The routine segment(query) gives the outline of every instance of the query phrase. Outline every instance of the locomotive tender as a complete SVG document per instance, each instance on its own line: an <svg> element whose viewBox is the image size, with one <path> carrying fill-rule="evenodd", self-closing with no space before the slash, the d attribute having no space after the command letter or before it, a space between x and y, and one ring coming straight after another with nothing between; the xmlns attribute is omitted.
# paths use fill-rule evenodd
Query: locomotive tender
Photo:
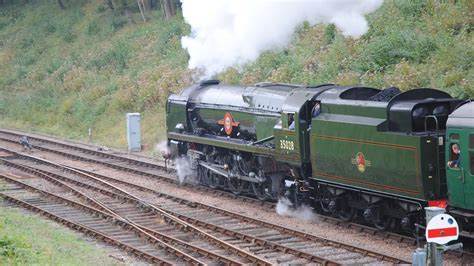
<svg viewBox="0 0 474 266"><path fill-rule="evenodd" d="M347 222L357 214L379 229L400 225L405 231L412 232L416 222L423 223L422 210L424 206L445 204L448 197L456 208L456 214L468 219L473 215L474 202L472 198L474 191L473 167L474 156L473 117L474 103L468 103L456 110L464 101L452 98L448 93L433 89L417 89L401 92L394 88L383 90L366 87L352 87L327 84L316 86L264 83L259 83L254 86L236 86L220 85L218 81L210 80L186 88L179 94L170 96L166 105L168 145L180 156L186 156L195 170L197 182L215 188L222 188L237 193L251 194L263 200L275 200L284 194L297 204L305 203L322 212L335 214ZM451 145L455 143L460 144L461 150L460 167L448 167L447 162L452 160ZM448 130L449 137L445 140L446 124L454 128ZM457 182L461 173L463 183ZM454 117L447 123L450 113ZM473 186L469 189L466 184Z"/></svg>

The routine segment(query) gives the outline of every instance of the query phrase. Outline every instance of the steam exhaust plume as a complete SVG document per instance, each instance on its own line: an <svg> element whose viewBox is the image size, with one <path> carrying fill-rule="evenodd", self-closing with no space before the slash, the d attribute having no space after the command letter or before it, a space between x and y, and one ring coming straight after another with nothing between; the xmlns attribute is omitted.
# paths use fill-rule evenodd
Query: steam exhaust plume
<svg viewBox="0 0 474 266"><path fill-rule="evenodd" d="M307 21L312 25L319 23L333 23L341 32L345 36L357 38L364 34L368 29L368 24L364 17L378 8L384 0L198 0L182 0L183 17L191 27L191 35L182 38L182 46L190 53L189 68L196 68L202 70L206 79L232 66L239 67L253 61L263 52L284 47L289 44L294 31L302 22Z"/></svg>
<svg viewBox="0 0 474 266"><path fill-rule="evenodd" d="M172 149L168 146L167 141L164 141L155 145L155 150L161 154L163 158L167 159L169 164L173 165L179 181L182 185L185 181L190 182L194 181L196 174L191 168L190 162L188 157L182 157L178 156L178 151Z"/></svg>
<svg viewBox="0 0 474 266"><path fill-rule="evenodd" d="M175 167L178 178L180 182L180 184L182 184L186 181L194 181L194 178L191 177L195 177L195 171L191 170L191 166L188 158L186 157L177 157L175 161ZM186 179L190 177L192 178L193 179L189 180Z"/></svg>
<svg viewBox="0 0 474 266"><path fill-rule="evenodd" d="M155 144L154 152L159 153L159 155L163 157L163 158L170 157L172 156L172 152L170 148L168 146L168 142L166 141L162 141L162 142Z"/></svg>
<svg viewBox="0 0 474 266"><path fill-rule="evenodd" d="M288 199L283 197L284 198L280 198L278 202L276 208L277 215L291 217L306 221L307 222L311 222L315 221L317 217L315 215L310 207L305 205L300 206L296 209L294 208L292 203Z"/></svg>

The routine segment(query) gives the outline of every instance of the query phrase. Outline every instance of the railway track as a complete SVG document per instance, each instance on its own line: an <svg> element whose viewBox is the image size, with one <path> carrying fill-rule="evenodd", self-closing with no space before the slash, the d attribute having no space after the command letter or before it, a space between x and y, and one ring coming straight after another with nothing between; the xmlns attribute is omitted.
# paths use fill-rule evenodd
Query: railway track
<svg viewBox="0 0 474 266"><path fill-rule="evenodd" d="M71 143L61 140L56 141L50 137L46 140L41 137L33 137L29 135L35 149L53 153L77 160L103 165L120 171L124 171L138 175L163 181L179 186L190 191L198 189L220 196L224 196L240 200L248 204L253 204L270 208L275 208L275 203L265 202L255 199L247 197L237 196L229 192L211 189L193 184L181 184L174 176L164 172L164 165L157 162L153 162L141 160L137 160L126 155L120 155L103 151L99 151L92 146L78 143ZM390 239L402 243L406 243L412 245L416 245L416 238L398 234L392 232L380 231L375 228L356 223L348 223L333 217L317 215L318 219L340 226L371 234L386 239ZM11 131L0 130L0 141L4 141L17 144L19 138L22 134ZM474 254L467 252L455 252L453 256L460 256L474 259ZM129 182L123 184L130 187L135 185ZM136 188L140 190L145 190L148 188ZM96 173L88 172L91 175L97 175ZM68 150L74 150L73 154ZM124 181L115 180L119 183ZM156 191L152 193L160 193Z"/></svg>
<svg viewBox="0 0 474 266"><path fill-rule="evenodd" d="M159 200L151 203L151 199L156 198L156 191L144 192L145 188L130 187L126 184L121 184L123 188L113 183L112 178L97 177L69 167L62 166L43 160L26 156L20 158L14 157L2 160L4 165L27 171L32 175L39 176L44 180L55 183L62 182L85 194L92 195L95 200L88 200L92 207L101 208L102 204L103 210L128 217L133 214L133 224L145 224L149 226L157 217L138 216L136 206L143 206L157 215L165 216L178 227L193 228L195 234L201 235L205 232L225 242L238 247L233 254L237 255L246 250L255 256L271 259L271 263L312 263L330 265L357 263L380 263L384 261L390 263L407 263L402 260L326 239L319 238L287 228L262 222L254 219L215 208L208 206L162 195ZM105 204L114 200L131 204L126 206L118 206L113 203Z"/></svg>
<svg viewBox="0 0 474 266"><path fill-rule="evenodd" d="M164 170L165 168L164 162L145 158L146 157L120 153L113 150L105 150L104 148L78 142L70 141L65 141L58 138L47 136L34 134L27 134L22 132L18 132L10 130L0 129L0 140L18 144L21 136L27 136L35 149L54 153L76 159L87 160L83 157L90 157L91 162L102 161L105 159L109 159L111 164L115 163L118 164L127 163L133 166L139 166L138 170L142 170L144 167L152 169ZM62 149L76 152L77 153L66 152L62 152Z"/></svg>

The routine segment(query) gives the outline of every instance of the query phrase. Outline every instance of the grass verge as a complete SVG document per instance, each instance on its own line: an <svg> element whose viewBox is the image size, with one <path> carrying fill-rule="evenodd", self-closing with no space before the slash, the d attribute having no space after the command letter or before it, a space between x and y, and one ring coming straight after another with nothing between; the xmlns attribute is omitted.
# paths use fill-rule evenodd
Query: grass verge
<svg viewBox="0 0 474 266"><path fill-rule="evenodd" d="M118 265L104 251L93 246L80 236L58 225L44 220L36 215L26 214L20 210L2 206L2 201L0 198L0 265Z"/></svg>

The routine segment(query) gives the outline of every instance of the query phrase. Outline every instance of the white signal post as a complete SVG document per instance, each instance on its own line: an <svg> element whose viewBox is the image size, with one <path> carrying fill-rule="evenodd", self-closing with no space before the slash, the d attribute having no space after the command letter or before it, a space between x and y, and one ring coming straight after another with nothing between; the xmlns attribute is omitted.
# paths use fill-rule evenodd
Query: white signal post
<svg viewBox="0 0 474 266"><path fill-rule="evenodd" d="M459 227L455 219L451 216L447 214L438 214L431 219L428 224L426 230L426 238L428 243L434 243L442 245L446 244L451 241L459 239Z"/></svg>
<svg viewBox="0 0 474 266"><path fill-rule="evenodd" d="M457 243L448 246L444 245L459 238L459 227L457 221L451 216L445 213L445 209L437 207L426 207L425 210L427 223L425 237L426 235L427 244L422 248L417 248L413 255L413 265L418 266L423 266L427 265L434 266L443 266L442 257L442 253L449 250L453 250L462 249L462 243ZM421 228L425 228L422 225Z"/></svg>

